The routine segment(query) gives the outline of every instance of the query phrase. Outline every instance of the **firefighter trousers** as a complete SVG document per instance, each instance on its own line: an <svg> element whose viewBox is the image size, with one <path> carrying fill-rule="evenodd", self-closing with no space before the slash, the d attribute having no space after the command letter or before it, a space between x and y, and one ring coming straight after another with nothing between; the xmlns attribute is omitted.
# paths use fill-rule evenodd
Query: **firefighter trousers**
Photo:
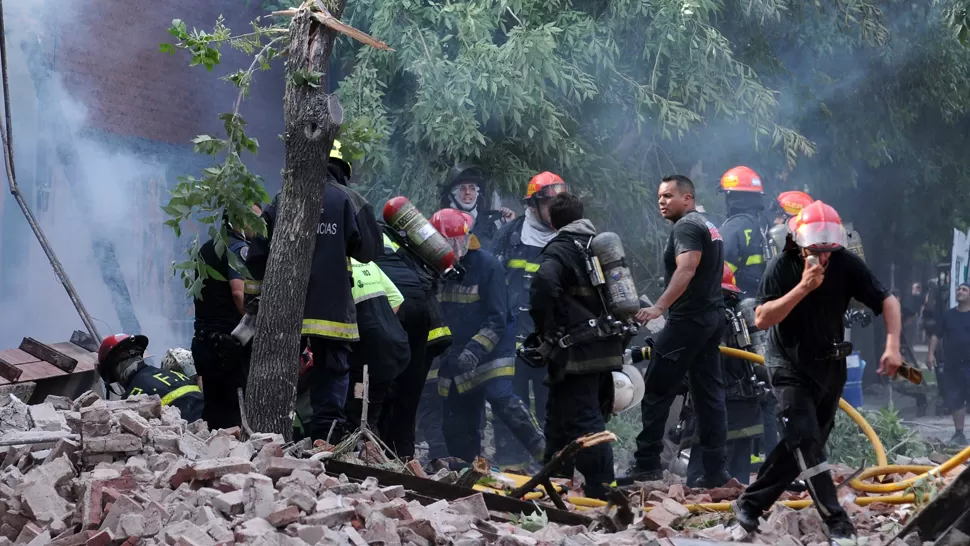
<svg viewBox="0 0 970 546"><path fill-rule="evenodd" d="M310 429L312 438L326 440L332 428L331 441L342 438L346 433L356 428L348 425L344 411L348 391L349 377L349 364L348 360L350 349L346 343L310 335L308 341L315 363L308 369L310 400L313 413Z"/></svg>
<svg viewBox="0 0 970 546"><path fill-rule="evenodd" d="M804 480L817 510L827 524L849 520L838 501L835 485L830 474L824 451L824 446L832 430L846 376L845 360L832 361L814 361L811 375L789 367L770 367L772 389L778 401L782 441L771 451L759 472L756 481L748 487L739 500L743 507L755 512L767 510L778 500L788 485L798 478Z"/></svg>
<svg viewBox="0 0 970 546"><path fill-rule="evenodd" d="M417 429L429 447L428 460L434 460L448 457L448 450L443 431L443 404L444 400L439 394L437 381L431 381L426 383L421 393L416 420Z"/></svg>
<svg viewBox="0 0 970 546"><path fill-rule="evenodd" d="M512 380L513 392L528 408L530 404L530 400L534 400L534 415L540 429L545 426L547 401L549 397L549 387L544 384L545 374L545 369L532 367L517 357L515 365L515 374ZM501 420L493 419L494 436L496 449L495 462L500 465L517 465L530 462L530 455L508 427Z"/></svg>
<svg viewBox="0 0 970 546"><path fill-rule="evenodd" d="M431 316L427 301L414 299L405 299L398 313L407 336L410 349L410 360L408 366L391 384L378 424L378 432L383 441L401 458L410 458L414 456L416 420L422 393L431 364L431 359L427 358L427 340L431 324Z"/></svg>
<svg viewBox="0 0 970 546"><path fill-rule="evenodd" d="M546 443L544 463L548 463L555 454L574 440L584 435L605 431L606 425L602 402L613 395L613 385L612 372L606 371L591 374L567 375L560 381L550 386L545 425ZM612 447L608 442L579 451L563 470L566 476L571 477L574 469L582 473L585 480L584 492L587 497L604 498L609 486L615 480Z"/></svg>
<svg viewBox="0 0 970 546"><path fill-rule="evenodd" d="M347 424L345 432L349 434L361 425L363 406L363 398L357 396L356 386L363 383L363 370L352 366L349 375L347 396L344 408ZM378 433L378 424L385 410L387 394L392 383L388 381L384 382L369 380L368 391L368 411L367 422L370 429Z"/></svg>
<svg viewBox="0 0 970 546"><path fill-rule="evenodd" d="M197 332L192 340L191 350L197 371L203 382L202 390L205 403L201 415L211 430L229 428L241 425L241 420L237 390L238 386L245 388L246 378L246 363L243 359L248 359L246 352L234 342L228 333L209 332Z"/></svg>
<svg viewBox="0 0 970 546"><path fill-rule="evenodd" d="M661 457L666 421L678 390L670 386L683 384L684 374L688 375L690 395L694 405L702 462L704 469L704 485L711 487L721 486L727 480L726 459L727 416L725 398L725 387L719 349L725 324L723 310L717 309L695 315L670 317L655 341L650 365L645 378L645 394L641 404L643 428L637 439L634 474L662 472Z"/></svg>
<svg viewBox="0 0 970 546"><path fill-rule="evenodd" d="M746 485L750 482L751 474L751 456L754 448L755 437L734 439L726 441L727 461L727 468L731 477ZM695 444L692 448L692 454L696 447L698 456L689 458L687 470L687 483L691 488L703 478L703 467L699 445Z"/></svg>

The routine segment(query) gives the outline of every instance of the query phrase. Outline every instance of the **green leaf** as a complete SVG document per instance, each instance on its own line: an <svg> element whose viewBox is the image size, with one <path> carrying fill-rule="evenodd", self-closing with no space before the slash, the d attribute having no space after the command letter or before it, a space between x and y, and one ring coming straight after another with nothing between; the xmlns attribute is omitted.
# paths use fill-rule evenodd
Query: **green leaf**
<svg viewBox="0 0 970 546"><path fill-rule="evenodd" d="M217 281L226 282L227 280L223 275L214 268L207 264L203 266L208 276Z"/></svg>
<svg viewBox="0 0 970 546"><path fill-rule="evenodd" d="M163 53L174 54L176 49L173 44L165 43L161 43L159 46L159 51Z"/></svg>

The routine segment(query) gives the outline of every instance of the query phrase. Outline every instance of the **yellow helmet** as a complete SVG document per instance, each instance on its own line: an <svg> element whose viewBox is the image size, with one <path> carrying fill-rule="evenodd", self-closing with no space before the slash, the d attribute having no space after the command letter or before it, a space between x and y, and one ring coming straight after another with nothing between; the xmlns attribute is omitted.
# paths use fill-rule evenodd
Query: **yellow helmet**
<svg viewBox="0 0 970 546"><path fill-rule="evenodd" d="M345 177L349 180L352 174L352 166L348 161L344 159L341 149L342 146L340 141L335 139L331 150L329 156L331 163L339 166L343 170Z"/></svg>

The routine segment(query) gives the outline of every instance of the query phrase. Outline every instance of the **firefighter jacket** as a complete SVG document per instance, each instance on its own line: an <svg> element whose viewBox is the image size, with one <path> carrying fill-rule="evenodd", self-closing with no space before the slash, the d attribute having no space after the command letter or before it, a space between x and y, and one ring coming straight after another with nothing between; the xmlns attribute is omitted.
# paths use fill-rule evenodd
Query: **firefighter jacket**
<svg viewBox="0 0 970 546"><path fill-rule="evenodd" d="M325 189L323 204L316 230L316 241L305 302L302 335L320 337L338 341L354 342L360 339L356 316L356 310L351 292L352 284L352 270L349 257L364 263L372 262L383 251L381 232L370 204L356 192L336 182L331 174ZM247 263L254 262L250 272L255 280L248 283L249 293L259 292L277 213L278 194L263 213L269 238L251 242Z"/></svg>
<svg viewBox="0 0 970 546"><path fill-rule="evenodd" d="M590 321L599 319L606 314L601 297L592 283L586 270L584 251L575 244L579 242L585 249L596 232L590 220L583 219L571 223L559 230L558 234L542 251L537 272L532 282L530 292L530 313L540 336L558 339L566 335L580 334L589 327ZM594 339L555 352L548 358L548 378L551 383L557 383L567 375L622 370L623 339L618 335Z"/></svg>
<svg viewBox="0 0 970 546"><path fill-rule="evenodd" d="M492 252L505 267L509 297L509 308L515 317L516 329L516 347L522 344L526 337L534 331L535 326L529 312L530 285L539 268L539 259L543 248L524 244L521 239L522 227L526 219L524 214L501 229L493 241Z"/></svg>
<svg viewBox="0 0 970 546"><path fill-rule="evenodd" d="M438 295L444 320L453 334L453 344L447 353L442 357L439 372L439 393L446 397L453 383L460 395L494 378L514 375L514 325L508 310L508 300L504 269L494 256L481 249L477 236L472 235L467 255L460 261L466 272L460 280L442 280ZM459 373L457 360L463 351L469 351L478 361L475 369L466 373Z"/></svg>
<svg viewBox="0 0 970 546"><path fill-rule="evenodd" d="M720 228L724 243L724 260L735 275L737 285L747 296L753 297L757 294L761 278L765 271L764 240L760 224L755 216L746 213L742 213L729 217Z"/></svg>
<svg viewBox="0 0 970 546"><path fill-rule="evenodd" d="M125 398L142 394L160 396L162 405L168 405L178 408L183 419L190 423L202 418L204 399L200 389L190 378L176 371L165 371L142 363L140 368L134 374L126 386Z"/></svg>
<svg viewBox="0 0 970 546"><path fill-rule="evenodd" d="M722 357L722 363L725 388L726 409L728 416L728 440L760 436L764 430L761 413L761 401L764 391L755 378L755 366L761 366L742 359ZM723 344L728 347L739 348L730 320L726 317L729 322L724 335ZM725 307L736 309L739 301L735 295L725 295Z"/></svg>
<svg viewBox="0 0 970 546"><path fill-rule="evenodd" d="M427 354L432 358L441 354L451 345L451 332L442 320L440 307L436 297L437 289L438 275L429 267L406 245L404 238L397 235L392 227L382 223L383 235L383 254L375 260L384 272L400 290L405 298L427 301L431 322L428 337Z"/></svg>
<svg viewBox="0 0 970 546"><path fill-rule="evenodd" d="M398 376L408 365L410 354L407 335L395 314L394 309L400 306L404 299L401 293L375 262L364 264L352 259L354 285L352 291L357 313L357 323L361 341L355 345L350 356L350 365L362 370L364 365L368 365L368 373L376 382L389 382Z"/></svg>

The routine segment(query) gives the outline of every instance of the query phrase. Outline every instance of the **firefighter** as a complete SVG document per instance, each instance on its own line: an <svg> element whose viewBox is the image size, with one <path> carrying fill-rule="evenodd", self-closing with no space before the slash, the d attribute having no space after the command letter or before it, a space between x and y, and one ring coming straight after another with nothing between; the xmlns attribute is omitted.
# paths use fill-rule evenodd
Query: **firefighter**
<svg viewBox="0 0 970 546"><path fill-rule="evenodd" d="M720 181L719 191L724 193L728 218L719 229L724 241L724 258L735 275L738 287L749 296L756 294L765 265L765 232L767 228L761 218L764 207L763 201L764 191L760 177L750 168L743 166L737 166L725 172Z"/></svg>
<svg viewBox="0 0 970 546"><path fill-rule="evenodd" d="M234 340L230 335L245 313L244 296L246 281L232 263L246 261L249 248L249 237L229 224L228 217L224 215L223 221L228 237L228 252L223 251L220 257L217 252L214 238L200 246L199 257L204 263L218 272L225 281L210 276L202 281L201 292L194 302L195 315L194 334L191 344L191 353L204 388L205 403L204 418L211 430L241 425L237 388L245 388L248 372L248 351ZM251 208L256 215L260 214L260 208L255 205Z"/></svg>
<svg viewBox="0 0 970 546"><path fill-rule="evenodd" d="M514 374L514 326L508 308L508 298L504 270L494 256L482 249L478 240L470 231L473 220L469 214L453 209L442 209L432 216L431 223L449 242L464 272L460 279L444 280L438 294L443 316L453 335L453 345L442 358L439 373L439 394L443 397L443 432L450 455L471 463L481 452L481 435L484 402L488 401L494 414L508 426L532 456L539 459L544 449L544 438L526 406L513 392L512 381Z"/></svg>
<svg viewBox="0 0 970 546"><path fill-rule="evenodd" d="M319 217L303 316L302 333L313 356L313 364L306 374L313 416L309 428L312 439L326 439L334 426L333 438L343 437L347 426L344 411L349 382L349 356L352 344L360 340L352 289L353 283L351 257L362 263L370 263L382 253L382 235L371 205L359 194L346 186L352 171L351 165L342 158L339 141L335 141L326 166L326 181L322 209ZM260 291L259 285L268 255L269 243L275 224L279 193L264 212L268 237L252 244L257 249L250 251L247 263L254 262L250 270L254 277L252 294Z"/></svg>
<svg viewBox="0 0 970 546"><path fill-rule="evenodd" d="M459 164L450 169L441 188L440 207L456 209L468 213L473 219L473 227L472 232L478 239L483 248L490 248L491 242L500 228L515 218L515 213L504 206L498 210L488 210L486 202L486 180L483 172L478 166Z"/></svg>
<svg viewBox="0 0 970 546"><path fill-rule="evenodd" d="M559 176L550 172L544 172L534 176L529 182L523 202L526 206L525 214L513 220L499 231L492 243L491 251L505 267L509 292L509 306L516 319L516 347L520 346L527 336L533 332L534 324L529 313L529 293L531 281L538 270L538 260L543 249L556 235L556 230L552 228L549 218L549 206L554 196L567 190L567 186ZM534 397L536 418L540 426L544 426L548 387L543 384L545 372L540 368L532 367L517 358L513 383L515 394L528 405L530 398ZM517 444L506 427L495 421L496 462L501 465L518 466L529 462L528 456Z"/></svg>
<svg viewBox="0 0 970 546"><path fill-rule="evenodd" d="M793 220L794 248L790 248L769 263L757 297L756 323L759 328L770 329L766 358L773 390L778 400L783 440L769 455L756 480L732 506L739 523L749 531L757 530L759 517L772 506L789 484L798 477L804 480L815 506L826 524L831 539L850 539L855 533L854 525L840 505L823 449L833 426L846 376L846 358L852 351L851 343L844 342L844 315L853 297L878 314L883 314L887 335L878 373L894 377L902 362L900 347L901 313L899 303L876 278L860 258L846 249L847 237L838 214L832 207L819 200L802 209Z"/></svg>
<svg viewBox="0 0 970 546"><path fill-rule="evenodd" d="M728 428L726 448L728 473L742 484L749 484L751 472L751 457L755 440L761 436L764 429L761 416L761 401L763 390L755 376L754 366L751 362L736 358L722 358ZM750 340L738 339L746 337L738 321L743 320L738 309L740 303L741 291L736 284L734 275L725 262L721 284L726 309L728 326L723 339L725 346L746 350L750 349ZM691 457L688 465L687 484L693 488L702 477L703 469L700 457ZM691 446L701 450L696 436ZM735 323L740 331L735 330Z"/></svg>
<svg viewBox="0 0 970 546"><path fill-rule="evenodd" d="M542 251L540 265L530 288L530 312L539 338L554 338L552 346L557 347L568 337L584 338L591 329L589 325L608 313L586 270L586 255L582 249L587 248L596 231L591 222L583 217L583 204L574 194L562 193L552 199L549 209L549 221L558 234ZM623 340L619 335L587 338L546 357L550 389L545 430L547 441L545 461L549 461L555 453L583 435L604 431L607 417L613 412L614 393L613 372L623 369ZM603 499L614 479L613 452L609 443L583 449L575 456L574 465L585 477L585 496Z"/></svg>
<svg viewBox="0 0 970 546"><path fill-rule="evenodd" d="M397 316L405 300L400 291L375 262L365 264L351 259L354 283L352 291L357 313L357 321L360 341L354 345L350 357L350 378L345 409L347 415L349 432L361 423L362 413L362 397L366 394L368 401L367 421L372 430L377 431L387 392L393 382L406 368L410 359L408 336ZM363 393L364 365L368 366L368 391Z"/></svg>
<svg viewBox="0 0 970 546"><path fill-rule="evenodd" d="M406 333L409 349L409 360L403 372L396 377L389 389L378 425L378 432L383 441L402 459L413 458L418 407L433 358L450 344L450 333L441 321L440 308L436 297L437 274L412 252L404 240L398 236L390 226L382 223L384 253L375 261L400 291L404 299L397 316Z"/></svg>
<svg viewBox="0 0 970 546"><path fill-rule="evenodd" d="M105 337L98 351L98 371L106 385L117 384L124 389L123 398L143 394L159 396L163 405L168 405L179 409L182 418L191 423L203 418L205 402L199 387L187 376L175 371L165 371L148 365L144 360L144 354L149 342L147 336L139 335L118 334ZM238 409L238 399L234 403Z"/></svg>

